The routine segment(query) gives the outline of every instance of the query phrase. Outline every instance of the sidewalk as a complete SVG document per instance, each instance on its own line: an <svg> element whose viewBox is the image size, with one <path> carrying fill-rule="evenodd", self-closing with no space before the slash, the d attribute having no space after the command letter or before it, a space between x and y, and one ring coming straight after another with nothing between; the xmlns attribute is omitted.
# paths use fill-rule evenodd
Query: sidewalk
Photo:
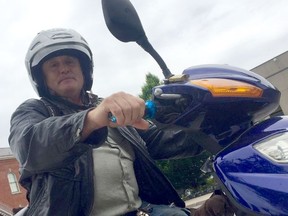
<svg viewBox="0 0 288 216"><path fill-rule="evenodd" d="M197 208L201 206L212 194L213 193L211 193L198 197L185 201L186 205L186 207L191 208Z"/></svg>

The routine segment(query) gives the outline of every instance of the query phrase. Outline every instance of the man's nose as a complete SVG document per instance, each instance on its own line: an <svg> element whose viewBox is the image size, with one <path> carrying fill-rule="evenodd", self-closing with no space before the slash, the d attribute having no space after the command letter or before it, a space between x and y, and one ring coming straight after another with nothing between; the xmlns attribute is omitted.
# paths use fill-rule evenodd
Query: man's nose
<svg viewBox="0 0 288 216"><path fill-rule="evenodd" d="M62 62L59 66L59 71L62 73L68 73L70 70L69 66L67 64L63 63Z"/></svg>

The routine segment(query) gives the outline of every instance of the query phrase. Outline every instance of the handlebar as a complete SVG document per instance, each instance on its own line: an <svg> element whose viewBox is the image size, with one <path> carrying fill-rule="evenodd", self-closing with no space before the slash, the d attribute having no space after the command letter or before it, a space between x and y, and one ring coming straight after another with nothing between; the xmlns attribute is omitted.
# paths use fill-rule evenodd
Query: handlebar
<svg viewBox="0 0 288 216"><path fill-rule="evenodd" d="M154 119L156 114L156 106L154 102L150 100L149 100L145 102L145 111L144 118L147 119ZM116 117L110 113L109 112L108 117L111 122L116 123L117 121Z"/></svg>

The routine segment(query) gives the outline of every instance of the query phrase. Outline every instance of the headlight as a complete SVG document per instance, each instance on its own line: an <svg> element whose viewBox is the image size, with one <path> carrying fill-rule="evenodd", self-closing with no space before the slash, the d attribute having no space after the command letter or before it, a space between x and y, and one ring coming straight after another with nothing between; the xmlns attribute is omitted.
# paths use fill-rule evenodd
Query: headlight
<svg viewBox="0 0 288 216"><path fill-rule="evenodd" d="M283 133L271 137L261 142L254 145L253 147L258 151L270 159L276 162L281 163L288 163L288 133Z"/></svg>

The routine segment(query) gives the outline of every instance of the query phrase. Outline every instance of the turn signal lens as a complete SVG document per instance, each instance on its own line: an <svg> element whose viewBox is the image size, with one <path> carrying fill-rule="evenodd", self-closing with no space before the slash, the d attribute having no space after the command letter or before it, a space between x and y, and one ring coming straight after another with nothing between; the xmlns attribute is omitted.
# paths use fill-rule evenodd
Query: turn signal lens
<svg viewBox="0 0 288 216"><path fill-rule="evenodd" d="M254 145L253 147L258 151L267 157L271 160L280 163L288 163L288 133L285 133L271 137L268 139Z"/></svg>
<svg viewBox="0 0 288 216"><path fill-rule="evenodd" d="M241 97L258 98L262 96L263 92L263 90L253 85L243 82L234 80L226 79L213 78L209 79L190 80L191 83L208 89L214 97Z"/></svg>

